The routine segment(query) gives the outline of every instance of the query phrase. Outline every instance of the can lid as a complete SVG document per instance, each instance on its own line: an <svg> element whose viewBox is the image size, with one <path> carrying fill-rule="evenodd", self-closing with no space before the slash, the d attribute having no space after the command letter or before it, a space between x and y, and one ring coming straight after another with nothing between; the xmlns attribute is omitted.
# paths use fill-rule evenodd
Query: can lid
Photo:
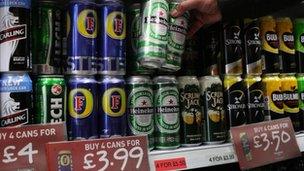
<svg viewBox="0 0 304 171"><path fill-rule="evenodd" d="M153 79L153 81L155 84L170 83L175 83L176 85L177 81L175 76L171 76L167 75L168 76L158 76Z"/></svg>
<svg viewBox="0 0 304 171"><path fill-rule="evenodd" d="M49 78L47 77L52 78L64 78L64 75L39 75L36 77L45 78Z"/></svg>
<svg viewBox="0 0 304 171"><path fill-rule="evenodd" d="M150 76L132 76L127 79L127 84L138 84L142 83L142 84L146 83L151 84L152 82L150 78L148 77Z"/></svg>

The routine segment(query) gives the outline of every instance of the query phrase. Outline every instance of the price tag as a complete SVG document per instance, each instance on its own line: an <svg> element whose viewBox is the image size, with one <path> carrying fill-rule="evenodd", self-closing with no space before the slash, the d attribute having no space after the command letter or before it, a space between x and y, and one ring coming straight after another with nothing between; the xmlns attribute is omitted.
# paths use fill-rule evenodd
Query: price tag
<svg viewBox="0 0 304 171"><path fill-rule="evenodd" d="M46 146L47 150L47 154L48 166L49 171L68 170L80 171L87 170L93 171L116 170L145 170L149 170L147 146L147 136L132 136L130 137L124 137L103 139L89 140L77 141L48 143Z"/></svg>
<svg viewBox="0 0 304 171"><path fill-rule="evenodd" d="M45 143L53 141L64 141L64 123L58 124L34 125L23 126L21 127L1 128L0 131L0 165L1 171L23 169L40 170L44 170L47 166L45 154Z"/></svg>
<svg viewBox="0 0 304 171"><path fill-rule="evenodd" d="M289 159L297 157L301 155L299 148L297 144L293 127L290 118L285 118L276 120L254 124L238 127L231 128L231 132L234 145L238 159L239 163L241 169L248 169L257 167L272 163Z"/></svg>
<svg viewBox="0 0 304 171"><path fill-rule="evenodd" d="M155 160L154 162L156 171L167 171L172 170L183 169L187 168L186 162L184 157L180 157L182 158L176 158L160 160Z"/></svg>

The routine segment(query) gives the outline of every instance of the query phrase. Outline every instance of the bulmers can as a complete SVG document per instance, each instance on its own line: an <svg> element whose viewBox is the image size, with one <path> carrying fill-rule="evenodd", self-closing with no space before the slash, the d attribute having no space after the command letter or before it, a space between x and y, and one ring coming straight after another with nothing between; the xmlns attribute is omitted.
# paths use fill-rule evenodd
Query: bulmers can
<svg viewBox="0 0 304 171"><path fill-rule="evenodd" d="M154 91L155 119L155 147L158 149L174 149L180 147L180 133L179 135L180 127L179 93L178 91L176 78L173 76L158 76L153 79L154 85Z"/></svg>
<svg viewBox="0 0 304 171"><path fill-rule="evenodd" d="M179 93L180 113L180 127L181 145L184 146L197 146L201 144L202 143L203 119L201 104L200 99L200 87L199 82L196 76L181 76L177 78L178 82Z"/></svg>
<svg viewBox="0 0 304 171"><path fill-rule="evenodd" d="M203 143L206 144L218 144L224 142L226 138L226 132L225 127L226 129L224 105L223 89L223 85L221 79L217 76L204 76L199 79L201 92L202 103L203 115L204 115L203 120L204 120L203 125Z"/></svg>
<svg viewBox="0 0 304 171"><path fill-rule="evenodd" d="M298 74L297 77L298 88L299 100L299 113L300 129L298 130L304 130L304 74ZM296 131L298 131L297 129Z"/></svg>
<svg viewBox="0 0 304 171"><path fill-rule="evenodd" d="M294 36L295 50L297 70L295 71L298 73L304 73L304 18L298 18L294 20Z"/></svg>
<svg viewBox="0 0 304 171"><path fill-rule="evenodd" d="M105 138L113 136L125 136L127 127L126 108L127 99L125 91L125 82L122 76L117 77L111 76L104 76L99 82L99 88L100 96L98 108L100 116L98 121L99 125L99 134L101 138Z"/></svg>
<svg viewBox="0 0 304 171"><path fill-rule="evenodd" d="M0 127L15 126L27 124L32 124L33 122L32 105L33 107L33 96L32 81L27 73L2 73L0 76Z"/></svg>
<svg viewBox="0 0 304 171"><path fill-rule="evenodd" d="M149 149L154 149L154 114L153 91L152 82L149 77L141 76L133 76L128 78L127 83L127 91L128 97L127 102L128 116L127 114L128 128L128 135L148 135L149 145Z"/></svg>
<svg viewBox="0 0 304 171"><path fill-rule="evenodd" d="M1 62L0 63L0 72L15 71L30 71L32 67L32 64L30 52L30 18L31 0L1 0L0 3L0 55Z"/></svg>

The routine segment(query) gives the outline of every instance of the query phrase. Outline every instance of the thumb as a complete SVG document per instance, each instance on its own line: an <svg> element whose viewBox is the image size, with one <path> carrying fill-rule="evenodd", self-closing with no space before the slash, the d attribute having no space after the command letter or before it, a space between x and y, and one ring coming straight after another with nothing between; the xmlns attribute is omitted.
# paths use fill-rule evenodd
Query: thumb
<svg viewBox="0 0 304 171"><path fill-rule="evenodd" d="M202 0L188 0L181 2L177 7L177 8L172 10L171 12L171 16L176 17L182 16L185 12L196 8L199 8L201 4Z"/></svg>

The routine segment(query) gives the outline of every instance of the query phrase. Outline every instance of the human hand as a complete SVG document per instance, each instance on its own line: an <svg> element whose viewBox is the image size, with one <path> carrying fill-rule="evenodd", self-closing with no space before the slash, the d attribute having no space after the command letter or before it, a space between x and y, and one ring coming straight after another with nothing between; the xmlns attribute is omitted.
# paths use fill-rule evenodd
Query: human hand
<svg viewBox="0 0 304 171"><path fill-rule="evenodd" d="M186 11L190 11L191 9L191 16L192 16L194 20L188 32L188 36L190 36L190 37L196 32L204 25L211 24L215 23L221 20L222 16L220 10L218 6L217 0L185 0L180 3L177 7L177 8L171 11L171 15L174 17L178 17L183 15Z"/></svg>

